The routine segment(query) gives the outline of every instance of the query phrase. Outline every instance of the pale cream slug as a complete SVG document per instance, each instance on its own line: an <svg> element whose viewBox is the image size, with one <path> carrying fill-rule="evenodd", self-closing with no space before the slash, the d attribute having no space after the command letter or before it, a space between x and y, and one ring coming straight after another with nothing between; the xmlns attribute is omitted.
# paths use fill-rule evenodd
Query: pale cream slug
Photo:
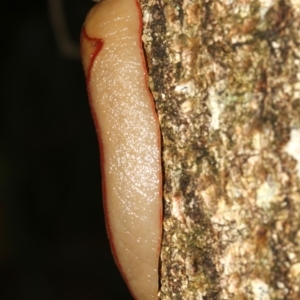
<svg viewBox="0 0 300 300"><path fill-rule="evenodd" d="M142 17L139 3L135 0L103 0L94 6L89 13L83 26L81 37L81 47L82 59L87 81L87 86L91 108L95 122L100 147L104 206L106 217L106 225L114 258L121 273L135 299L140 300L157 299L159 280L159 273L158 269L162 227L162 184L161 165L160 132L153 100L147 84L147 73L141 39L142 23Z"/></svg>

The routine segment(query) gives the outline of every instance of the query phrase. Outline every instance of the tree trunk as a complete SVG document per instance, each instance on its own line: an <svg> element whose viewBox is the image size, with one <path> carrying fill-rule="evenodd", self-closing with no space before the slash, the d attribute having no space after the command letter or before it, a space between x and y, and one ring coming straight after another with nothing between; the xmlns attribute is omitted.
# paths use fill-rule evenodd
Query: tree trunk
<svg viewBox="0 0 300 300"><path fill-rule="evenodd" d="M141 0L144 19L143 39L149 67L149 84L154 97L162 133L164 180L164 229L161 256L161 286L159 299L223 299L300 299L300 58L300 0L294 0L161 0Z"/></svg>

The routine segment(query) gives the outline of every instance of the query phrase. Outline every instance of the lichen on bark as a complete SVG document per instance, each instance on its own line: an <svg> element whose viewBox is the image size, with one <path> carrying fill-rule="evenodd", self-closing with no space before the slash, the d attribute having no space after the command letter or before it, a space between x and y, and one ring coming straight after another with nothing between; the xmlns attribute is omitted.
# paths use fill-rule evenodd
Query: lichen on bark
<svg viewBox="0 0 300 300"><path fill-rule="evenodd" d="M162 133L163 164L164 170L164 229L161 257L161 288L159 294L159 299L300 299L300 0L294 0L172 0L167 1L141 0L144 26L143 39L148 60L150 88L154 97Z"/></svg>

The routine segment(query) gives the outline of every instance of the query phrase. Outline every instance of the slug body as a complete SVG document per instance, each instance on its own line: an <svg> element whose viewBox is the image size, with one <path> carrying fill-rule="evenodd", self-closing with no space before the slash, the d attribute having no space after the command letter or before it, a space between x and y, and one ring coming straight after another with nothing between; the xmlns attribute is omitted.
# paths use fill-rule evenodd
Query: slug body
<svg viewBox="0 0 300 300"><path fill-rule="evenodd" d="M102 179L106 225L114 258L119 269L133 296L139 300L157 299L158 287L158 270L162 223L162 191L160 137L159 127L153 100L147 85L147 74L141 39L142 19L139 3L135 0L104 0L94 6L88 15L84 24L81 36L81 45L82 59L87 81L87 87L92 111L97 131L101 155Z"/></svg>

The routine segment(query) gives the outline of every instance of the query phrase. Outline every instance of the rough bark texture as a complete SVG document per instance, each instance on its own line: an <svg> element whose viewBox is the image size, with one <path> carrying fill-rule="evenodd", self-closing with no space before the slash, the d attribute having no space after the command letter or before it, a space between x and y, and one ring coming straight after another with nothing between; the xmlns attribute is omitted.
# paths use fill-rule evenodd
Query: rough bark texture
<svg viewBox="0 0 300 300"><path fill-rule="evenodd" d="M163 143L164 181L164 231L161 258L161 285L159 299L296 299L300 299L300 39L300 0L161 0L141 0L144 18L144 30L143 37L150 74L150 86L155 100L161 126Z"/></svg>

